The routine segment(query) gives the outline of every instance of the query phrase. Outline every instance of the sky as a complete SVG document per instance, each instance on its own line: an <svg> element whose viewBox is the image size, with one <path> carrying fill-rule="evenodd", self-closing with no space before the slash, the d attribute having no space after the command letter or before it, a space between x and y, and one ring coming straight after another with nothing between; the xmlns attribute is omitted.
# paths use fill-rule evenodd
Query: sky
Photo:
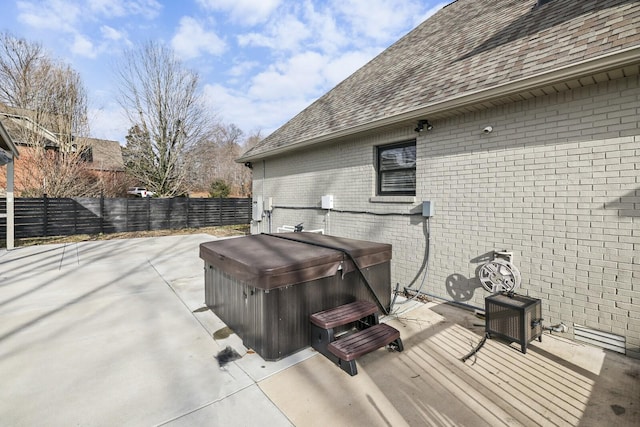
<svg viewBox="0 0 640 427"><path fill-rule="evenodd" d="M119 141L123 144L130 125L116 100L117 88L114 68L124 52L151 40L163 43L173 48L185 67L198 73L207 109L223 123L237 125L247 136L258 131L264 138L449 2L450 0L145 0L4 0L0 20L0 30L43 45L51 56L68 64L80 74L88 93L89 117L92 137Z"/></svg>

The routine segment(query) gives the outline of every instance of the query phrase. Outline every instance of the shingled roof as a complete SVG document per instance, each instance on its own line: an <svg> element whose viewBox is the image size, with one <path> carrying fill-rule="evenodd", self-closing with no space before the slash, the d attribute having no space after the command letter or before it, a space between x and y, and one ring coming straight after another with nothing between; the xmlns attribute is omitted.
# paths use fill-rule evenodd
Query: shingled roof
<svg viewBox="0 0 640 427"><path fill-rule="evenodd" d="M633 0L555 0L538 5L536 0L457 0L439 11L243 155L238 161L252 161L297 148L403 121L414 120L424 115L451 110L494 97L512 95L523 89L541 88L563 81L614 69L622 69L629 73L637 73L640 62L640 2ZM637 64L630 69L621 68L630 64Z"/></svg>
<svg viewBox="0 0 640 427"><path fill-rule="evenodd" d="M82 142L91 148L91 160L87 165L88 168L101 171L124 171L124 162L122 154L122 149L118 141L107 140L92 138L84 138Z"/></svg>
<svg viewBox="0 0 640 427"><path fill-rule="evenodd" d="M4 126L16 145L30 145L29 141L25 140L26 132L31 135L36 135L42 143L48 147L58 147L60 143L56 135L34 120L35 113L30 110L13 107L0 103L0 118L3 122Z"/></svg>

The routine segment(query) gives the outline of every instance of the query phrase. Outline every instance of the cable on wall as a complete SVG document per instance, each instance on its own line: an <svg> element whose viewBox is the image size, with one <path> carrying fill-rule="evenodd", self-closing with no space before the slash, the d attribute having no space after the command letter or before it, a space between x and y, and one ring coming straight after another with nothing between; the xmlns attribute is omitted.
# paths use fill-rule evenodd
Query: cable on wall
<svg viewBox="0 0 640 427"><path fill-rule="evenodd" d="M350 210L331 209L332 212L342 213L357 214L365 214L377 216L422 216L422 213L411 213L389 212L358 211ZM318 207L302 206L274 206L273 209L277 209L306 210L326 210Z"/></svg>

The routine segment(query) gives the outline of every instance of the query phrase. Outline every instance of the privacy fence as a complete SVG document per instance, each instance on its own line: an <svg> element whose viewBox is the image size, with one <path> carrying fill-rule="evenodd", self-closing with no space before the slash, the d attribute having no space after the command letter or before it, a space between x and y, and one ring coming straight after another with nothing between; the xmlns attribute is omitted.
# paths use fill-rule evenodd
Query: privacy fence
<svg viewBox="0 0 640 427"><path fill-rule="evenodd" d="M15 238L57 236L169 229L192 228L227 225L249 224L251 217L251 199L246 198L57 198L14 198ZM0 240L6 240L6 218L0 217ZM0 213L6 213L6 199L0 197Z"/></svg>

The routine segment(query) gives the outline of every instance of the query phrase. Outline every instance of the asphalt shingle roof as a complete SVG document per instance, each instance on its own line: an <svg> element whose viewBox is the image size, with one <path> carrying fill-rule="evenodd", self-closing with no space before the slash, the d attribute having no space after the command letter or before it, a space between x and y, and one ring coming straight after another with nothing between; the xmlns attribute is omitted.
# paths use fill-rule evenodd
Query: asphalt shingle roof
<svg viewBox="0 0 640 427"><path fill-rule="evenodd" d="M535 0L457 0L439 11L300 113L242 156L256 158L278 149L412 111L427 105L525 78L640 45L640 0L555 0L538 7Z"/></svg>
<svg viewBox="0 0 640 427"><path fill-rule="evenodd" d="M89 168L97 170L108 171L124 171L124 163L121 146L118 141L107 140L91 138L85 138L83 142L90 146L92 151L92 160L88 165Z"/></svg>

